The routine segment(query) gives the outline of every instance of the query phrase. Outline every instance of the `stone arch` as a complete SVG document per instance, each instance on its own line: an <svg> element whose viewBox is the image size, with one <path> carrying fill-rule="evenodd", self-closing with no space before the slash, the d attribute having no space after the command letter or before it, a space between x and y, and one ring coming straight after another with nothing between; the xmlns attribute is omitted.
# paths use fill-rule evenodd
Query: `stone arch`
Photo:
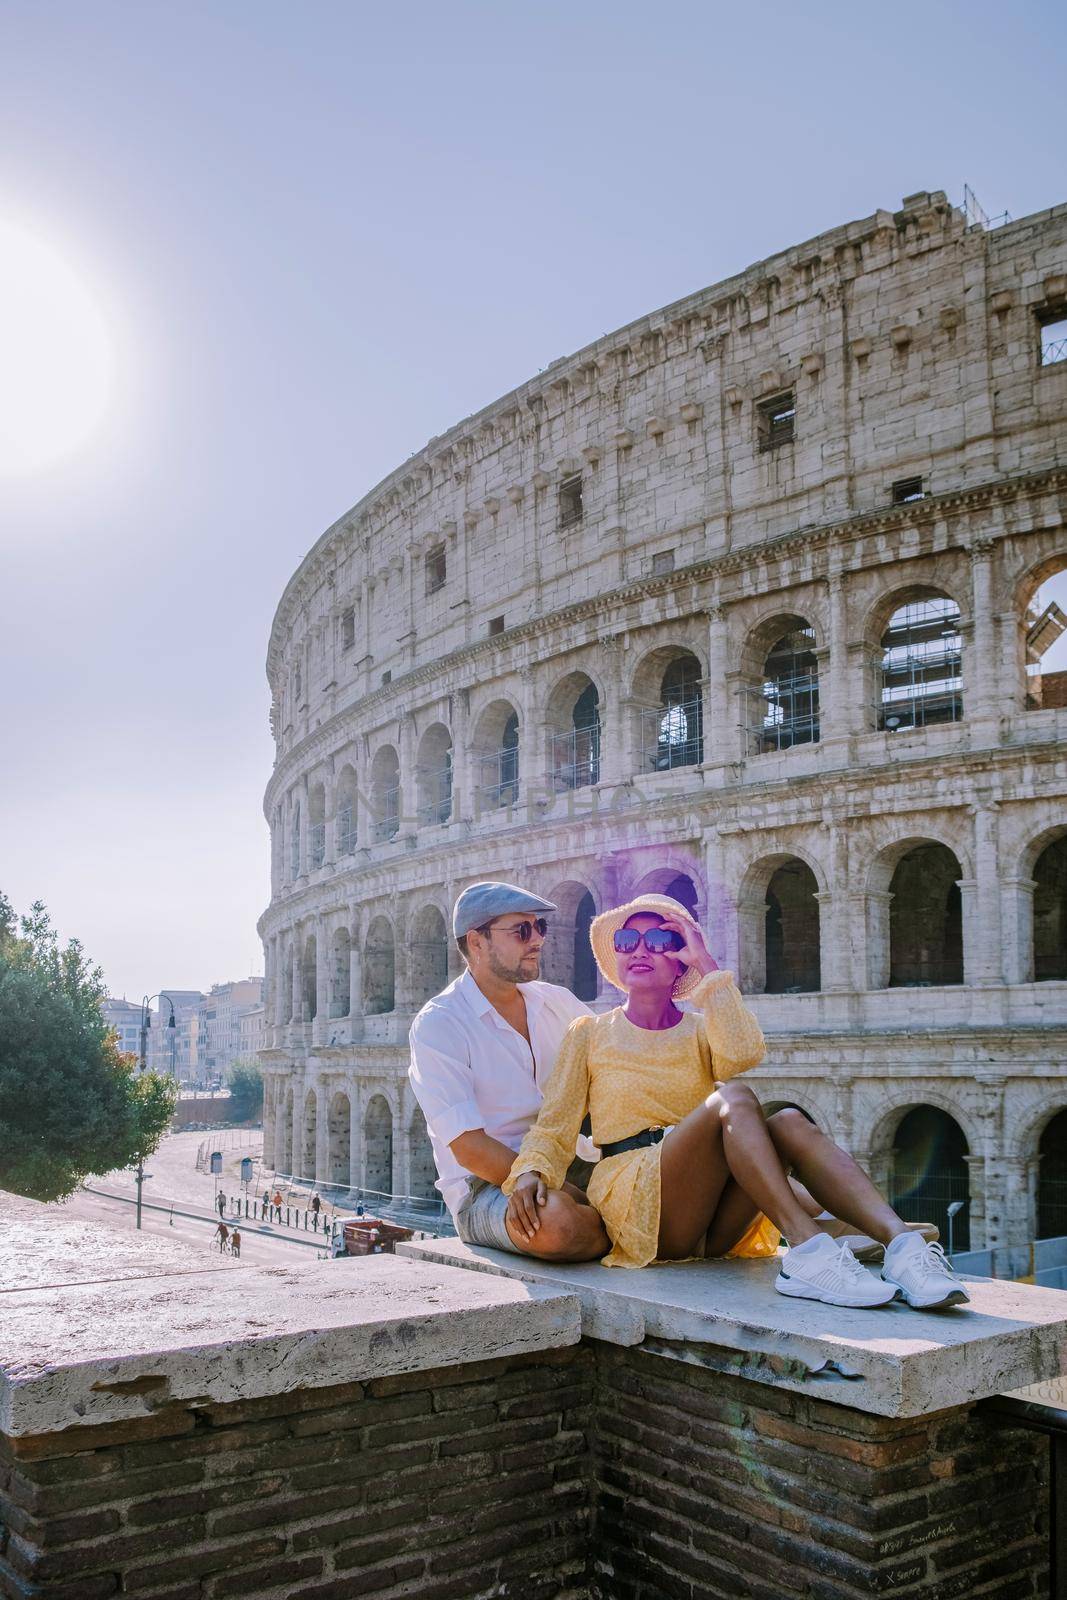
<svg viewBox="0 0 1067 1600"><path fill-rule="evenodd" d="M964 944L963 905L958 883L970 876L963 848L927 834L912 834L883 845L873 856L867 872L867 980L869 988L930 986L939 973L942 983L964 983ZM929 901L936 913L935 922L921 926L917 919L920 905ZM921 869L924 860L938 868L934 876L925 881Z"/></svg>
<svg viewBox="0 0 1067 1600"><path fill-rule="evenodd" d="M739 987L746 993L809 992L803 986L821 988L821 907L817 896L826 890L826 878L822 864L801 845L790 850L773 851L751 863L743 875L737 902ZM814 956L801 960L802 940L814 941ZM788 904L783 922L782 897Z"/></svg>
<svg viewBox="0 0 1067 1600"><path fill-rule="evenodd" d="M308 791L308 836L307 843L309 871L317 870L323 865L325 858L325 837L326 823L324 783L320 780L310 784Z"/></svg>
<svg viewBox="0 0 1067 1600"><path fill-rule="evenodd" d="M351 1102L348 1094L341 1090L336 1090L330 1099L328 1117L328 1167L327 1180L330 1185L347 1188L350 1183L351 1161Z"/></svg>
<svg viewBox="0 0 1067 1600"><path fill-rule="evenodd" d="M314 1020L317 1014L317 965L318 961L317 940L315 934L309 934L305 940L301 963L301 991L304 1020Z"/></svg>
<svg viewBox="0 0 1067 1600"><path fill-rule="evenodd" d="M548 742L548 768L554 788L560 791L590 786L599 783L603 696L601 688L589 674L575 669L558 681L547 698L545 719Z"/></svg>
<svg viewBox="0 0 1067 1600"><path fill-rule="evenodd" d="M393 1113L387 1099L381 1093L372 1095L368 1102L363 1121L364 1146L363 1179L365 1188L373 1193L388 1196L392 1194L393 1140Z"/></svg>
<svg viewBox="0 0 1067 1600"><path fill-rule="evenodd" d="M497 698L482 708L473 721L470 744L478 811L491 811L515 805L519 797L520 769L520 716L515 706L507 698Z"/></svg>
<svg viewBox="0 0 1067 1600"><path fill-rule="evenodd" d="M417 1008L436 995L446 986L448 979L448 956L449 942L446 920L440 908L433 903L420 908L412 919L409 942L411 968L412 1004Z"/></svg>
<svg viewBox="0 0 1067 1600"><path fill-rule="evenodd" d="M629 900L641 895L653 893L664 894L679 901L700 921L704 913L705 899L702 879L692 866L687 862L683 865L666 864L649 869L638 877L625 897Z"/></svg>
<svg viewBox="0 0 1067 1600"><path fill-rule="evenodd" d="M931 1221L938 1227L947 1248L949 1233L948 1206L959 1200L964 1205L952 1221L953 1249L964 1252L970 1245L970 1179L967 1158L971 1146L954 1110L948 1110L925 1099L901 1108L893 1130L889 1176L889 1200L904 1221Z"/></svg>
<svg viewBox="0 0 1067 1600"><path fill-rule="evenodd" d="M451 819L453 806L453 750L451 734L444 724L437 722L426 729L419 742L416 761L417 814L419 825L428 827L442 825Z"/></svg>
<svg viewBox="0 0 1067 1600"><path fill-rule="evenodd" d="M355 853L358 843L358 778L354 767L349 763L344 763L338 776L335 793L335 823L336 853L338 858Z"/></svg>
<svg viewBox="0 0 1067 1600"><path fill-rule="evenodd" d="M565 880L546 897L560 908L549 916L550 924L542 955L542 977L569 989L581 999L592 1000L597 994L597 971L588 936L589 926L596 911L595 899L589 887L579 880Z"/></svg>
<svg viewBox="0 0 1067 1600"><path fill-rule="evenodd" d="M671 770L676 767L696 765L704 761L704 703L705 669L700 656L690 646L680 643L667 643L650 650L639 663L632 678L630 696L637 722L635 743L638 754L636 769L643 773Z"/></svg>
<svg viewBox="0 0 1067 1600"><path fill-rule="evenodd" d="M298 1175L313 1180L316 1175L317 1122L318 1112L316 1091L310 1087L306 1092L302 1108L300 1162Z"/></svg>
<svg viewBox="0 0 1067 1600"><path fill-rule="evenodd" d="M1062 1104L1045 1123L1038 1142L1037 1222L1036 1238L1057 1238L1067 1235L1067 1105Z"/></svg>
<svg viewBox="0 0 1067 1600"><path fill-rule="evenodd" d="M395 984L396 962L395 937L392 923L383 915L378 915L369 923L363 955L363 1000L365 1015L387 1014L395 1009Z"/></svg>
<svg viewBox="0 0 1067 1600"><path fill-rule="evenodd" d="M749 755L755 755L818 741L820 736L819 663L820 639L815 626L802 614L778 611L756 624L749 632L742 647L741 670Z"/></svg>
<svg viewBox="0 0 1067 1600"><path fill-rule="evenodd" d="M284 1094L277 1121L275 1133L274 1165L275 1171L293 1174L294 1090L293 1085L289 1084Z"/></svg>
<svg viewBox="0 0 1067 1600"><path fill-rule="evenodd" d="M370 808L374 841L383 842L392 838L399 831L400 815L400 773L399 758L393 745L385 744L378 747L371 762L370 779Z"/></svg>
<svg viewBox="0 0 1067 1600"><path fill-rule="evenodd" d="M1058 547L1030 563L1013 584L1011 613L1016 622L1014 654L1016 664L1018 691L1017 700L1029 710L1063 705L1067 678L1060 669L1047 679L1042 669L1042 658L1063 631L1066 609L1061 593L1047 605L1038 603L1039 590L1050 580L1067 572L1067 549Z"/></svg>
<svg viewBox="0 0 1067 1600"><path fill-rule="evenodd" d="M436 1179L437 1175L435 1159L421 1108L416 1104L412 1111L409 1127L409 1168L408 1191L411 1198L431 1200L437 1198Z"/></svg>
<svg viewBox="0 0 1067 1600"><path fill-rule="evenodd" d="M964 711L963 652L964 612L957 598L942 586L912 584L894 589L879 597L869 612L865 638L870 677L868 687L869 724L891 733L907 729L961 720Z"/></svg>
<svg viewBox="0 0 1067 1600"><path fill-rule="evenodd" d="M350 979L351 969L351 937L347 926L342 926L334 930L331 942L330 985L329 1014L331 1018L347 1017L350 1011L351 997Z"/></svg>
<svg viewBox="0 0 1067 1600"><path fill-rule="evenodd" d="M1067 979L1067 828L1056 830L1056 836L1048 841L1037 856L1031 872L1035 887L1033 897L1033 981L1041 982Z"/></svg>

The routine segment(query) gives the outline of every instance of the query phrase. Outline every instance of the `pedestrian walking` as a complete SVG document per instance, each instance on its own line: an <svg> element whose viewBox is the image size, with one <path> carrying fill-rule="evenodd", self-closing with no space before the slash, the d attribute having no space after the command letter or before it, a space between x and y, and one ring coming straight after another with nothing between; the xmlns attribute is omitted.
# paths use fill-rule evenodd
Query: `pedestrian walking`
<svg viewBox="0 0 1067 1600"><path fill-rule="evenodd" d="M221 1219L224 1216L227 1202L224 1192L219 1191L216 1198L216 1205Z"/></svg>
<svg viewBox="0 0 1067 1600"><path fill-rule="evenodd" d="M241 1236L239 1230L235 1227L232 1231L230 1242L230 1247L231 1253L234 1257L239 1258L241 1253Z"/></svg>
<svg viewBox="0 0 1067 1600"><path fill-rule="evenodd" d="M264 1220L269 1219L269 1214L270 1196L269 1189L264 1189L261 1200L261 1215Z"/></svg>
<svg viewBox="0 0 1067 1600"><path fill-rule="evenodd" d="M282 1216L282 1196L280 1190L276 1189L274 1192L272 1201L275 1212L275 1220L280 1224Z"/></svg>
<svg viewBox="0 0 1067 1600"><path fill-rule="evenodd" d="M226 1249L230 1231L226 1224L221 1219L216 1230L216 1234L219 1244L220 1253L224 1253Z"/></svg>

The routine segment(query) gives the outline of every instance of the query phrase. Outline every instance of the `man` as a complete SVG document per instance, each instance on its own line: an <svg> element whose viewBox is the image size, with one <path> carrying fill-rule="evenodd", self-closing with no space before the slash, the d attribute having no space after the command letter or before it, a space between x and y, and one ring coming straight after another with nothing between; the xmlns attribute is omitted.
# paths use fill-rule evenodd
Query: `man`
<svg viewBox="0 0 1067 1600"><path fill-rule="evenodd" d="M526 1130L534 1123L565 1032L574 1018L589 1014L589 1008L563 987L538 981L541 953L547 931L545 916L558 908L535 894L505 882L481 882L464 889L453 910L453 932L466 965L464 973L422 1008L412 1024L410 1079L425 1118L439 1173L438 1187L452 1215L461 1240L554 1260L590 1260L605 1255L611 1246L599 1216L573 1180L547 1194L538 1231L523 1230L507 1217L508 1203L500 1189Z"/></svg>

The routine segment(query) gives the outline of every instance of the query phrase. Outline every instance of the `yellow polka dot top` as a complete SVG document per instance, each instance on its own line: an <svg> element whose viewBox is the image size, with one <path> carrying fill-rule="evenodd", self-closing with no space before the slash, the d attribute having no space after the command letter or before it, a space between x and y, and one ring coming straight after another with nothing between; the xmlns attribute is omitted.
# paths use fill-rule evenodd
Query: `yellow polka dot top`
<svg viewBox="0 0 1067 1600"><path fill-rule="evenodd" d="M590 1115L593 1141L599 1146L625 1139L648 1128L673 1126L704 1101L716 1085L760 1063L766 1050L760 1026L735 986L732 973L719 970L705 976L693 992L692 1001L703 1013L685 1012L677 1025L662 1031L642 1029L629 1021L620 1007L602 1016L577 1018L566 1034L536 1123L527 1133L502 1190L509 1195L521 1173L540 1172L551 1188L563 1185L584 1116ZM604 1265L640 1267L656 1259L660 1200L659 1164L662 1144L602 1159L594 1169L587 1194L600 1213L613 1245ZM769 1255L778 1247L778 1233L761 1217L731 1251L731 1255Z"/></svg>

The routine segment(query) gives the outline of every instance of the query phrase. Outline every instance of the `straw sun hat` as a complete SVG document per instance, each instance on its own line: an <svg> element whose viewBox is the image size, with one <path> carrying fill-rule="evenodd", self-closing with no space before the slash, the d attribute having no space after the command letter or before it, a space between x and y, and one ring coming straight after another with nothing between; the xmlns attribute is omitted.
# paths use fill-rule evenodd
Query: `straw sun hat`
<svg viewBox="0 0 1067 1600"><path fill-rule="evenodd" d="M631 917L641 913L654 913L666 918L681 918L695 928L699 926L687 908L677 901L665 895L650 893L641 895L622 906L602 913L593 919L590 928L590 940L597 965L608 983L620 989L624 987L620 982L617 965L617 956L613 944L613 936ZM674 999L686 999L701 981L702 975L698 968L689 965L681 974L675 984L672 994Z"/></svg>

